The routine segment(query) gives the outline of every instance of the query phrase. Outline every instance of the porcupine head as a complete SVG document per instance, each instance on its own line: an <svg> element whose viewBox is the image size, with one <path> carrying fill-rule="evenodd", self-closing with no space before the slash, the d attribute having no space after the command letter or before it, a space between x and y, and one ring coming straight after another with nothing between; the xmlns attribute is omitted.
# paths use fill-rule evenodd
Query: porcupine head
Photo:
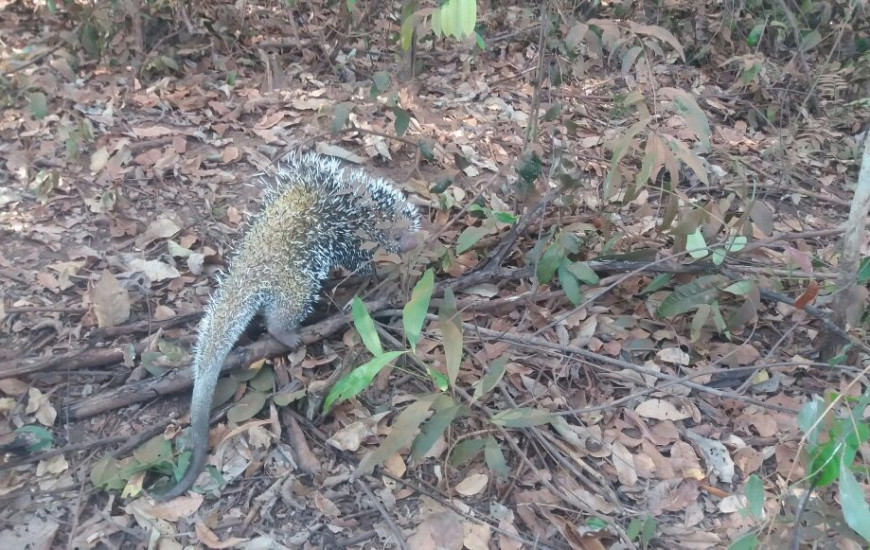
<svg viewBox="0 0 870 550"><path fill-rule="evenodd" d="M390 252L406 252L416 245L415 234L420 226L418 210L390 182L353 168L343 168L337 160L315 154L289 155L279 166L275 176L262 178L266 190L263 210L250 223L224 277L212 297L201 322L193 356L194 382L191 404L190 440L193 452L190 465L177 486L156 498L164 500L180 495L190 488L203 468L207 457L209 416L215 388L224 360L253 317L262 313L269 334L292 349L299 345L296 329L310 312L318 299L322 284L333 267L341 266L358 273L368 273L373 254L378 245Z"/></svg>

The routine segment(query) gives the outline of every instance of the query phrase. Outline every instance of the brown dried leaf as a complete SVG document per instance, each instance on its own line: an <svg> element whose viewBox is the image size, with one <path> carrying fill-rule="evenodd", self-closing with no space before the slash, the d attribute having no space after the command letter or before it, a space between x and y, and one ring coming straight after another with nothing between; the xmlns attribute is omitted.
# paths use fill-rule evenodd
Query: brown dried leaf
<svg viewBox="0 0 870 550"><path fill-rule="evenodd" d="M195 531L200 542L209 548L219 550L219 549L232 548L247 541L248 539L232 537L223 541L201 521L197 521L195 525Z"/></svg>
<svg viewBox="0 0 870 550"><path fill-rule="evenodd" d="M128 291L122 287L111 272L104 270L99 279L89 290L89 298L100 328L115 326L127 320L130 314L130 305Z"/></svg>
<svg viewBox="0 0 870 550"><path fill-rule="evenodd" d="M635 410L639 416L659 420L683 420L692 417L691 412L679 408L670 402L662 399L650 399L641 403Z"/></svg>
<svg viewBox="0 0 870 550"><path fill-rule="evenodd" d="M468 476L457 484L455 488L456 492L464 496L473 496L485 489L489 481L489 476L483 473L473 473Z"/></svg>

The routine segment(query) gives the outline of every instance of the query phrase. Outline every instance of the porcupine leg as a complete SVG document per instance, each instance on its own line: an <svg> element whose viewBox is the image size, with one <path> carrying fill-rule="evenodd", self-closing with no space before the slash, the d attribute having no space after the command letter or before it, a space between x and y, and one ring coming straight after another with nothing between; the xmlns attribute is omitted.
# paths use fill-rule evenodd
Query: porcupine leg
<svg viewBox="0 0 870 550"><path fill-rule="evenodd" d="M264 314L268 333L274 338L290 349L295 350L301 343L300 337L298 333L298 325L300 320L293 310L285 305L282 300L272 300L270 304L265 307Z"/></svg>

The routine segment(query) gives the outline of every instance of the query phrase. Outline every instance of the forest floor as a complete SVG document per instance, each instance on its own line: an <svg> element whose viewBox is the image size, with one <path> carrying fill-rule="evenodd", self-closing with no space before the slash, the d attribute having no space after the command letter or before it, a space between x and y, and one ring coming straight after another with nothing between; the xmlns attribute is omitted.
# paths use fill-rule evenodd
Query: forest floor
<svg viewBox="0 0 870 550"><path fill-rule="evenodd" d="M249 6L243 15L231 4L135 14L37 10L18 1L0 4L0 291L0 548L179 548L192 543L211 548L716 548L751 539L766 547L862 548L861 538L845 524L837 491L831 486L807 492L806 446L796 413L816 396L865 394L867 357L858 353L833 367L818 359L824 330L814 310L771 299L761 288L822 309L828 304L860 159L858 139L870 110L844 99L868 94L870 74L826 58L823 47L778 62L770 55L754 78L741 82L756 55L710 49L701 64L688 61L705 43L722 45L724 36L711 30L722 13L708 13L685 32L694 15L674 2L666 16L598 14L605 37L643 40L639 52L613 39L568 56L587 30L553 0L545 34L540 32L540 11L509 5L480 12L486 50L469 41L420 39L415 78L398 46L396 18L359 5L352 22L325 2ZM296 147L315 149L397 182L424 214L423 245L407 256L378 254L378 277L362 280L337 272L297 351L289 353L252 326L228 365L239 367L219 391L221 418L212 426L209 471L190 495L159 504L146 495L179 468L175 442L185 426L190 387L189 348L218 271L263 196L252 175L269 170L274 160ZM369 361L351 320L336 307L358 293L376 319L385 349L403 349L401 309L428 267L436 273L430 314L449 306L451 288L461 313L460 338L436 317L427 323L413 353L380 373L365 391L322 416L317 405L331 374ZM727 251L726 272L707 262L703 275L688 268L687 237L698 229L710 244L745 235L746 247ZM449 375L452 345L463 357L447 391L408 428L400 417L438 389L425 368ZM717 298L661 316L677 288L698 293L704 283ZM371 475L354 475L359 462L399 437ZM854 303L858 339L868 290L857 288ZM432 436L419 453L420 434ZM858 477L868 499L868 477Z"/></svg>

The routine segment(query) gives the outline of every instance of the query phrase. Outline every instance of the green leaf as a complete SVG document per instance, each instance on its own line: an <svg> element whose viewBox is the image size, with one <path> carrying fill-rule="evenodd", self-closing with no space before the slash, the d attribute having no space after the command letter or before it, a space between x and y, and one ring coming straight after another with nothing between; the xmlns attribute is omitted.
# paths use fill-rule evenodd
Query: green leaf
<svg viewBox="0 0 870 550"><path fill-rule="evenodd" d="M430 267L415 286L410 301L403 307L403 324L406 337L413 351L416 351L416 345L419 340L428 309L434 287L434 272Z"/></svg>
<svg viewBox="0 0 870 550"><path fill-rule="evenodd" d="M448 390L450 386L450 381L448 377L442 373L430 367L427 367L426 371L432 380L438 390L444 392Z"/></svg>
<svg viewBox="0 0 870 550"><path fill-rule="evenodd" d="M562 105L557 102L549 107L543 116L541 121L547 122L551 122L557 119L561 111Z"/></svg>
<svg viewBox="0 0 870 550"><path fill-rule="evenodd" d="M673 276L672 274L666 273L660 273L653 278L650 282L641 292L641 294L647 294L655 292L664 287L669 283Z"/></svg>
<svg viewBox="0 0 870 550"><path fill-rule="evenodd" d="M28 444L26 448L28 452L38 452L51 447L53 440L52 432L41 426L35 425L24 425L15 430L15 434L25 434L29 435L28 440L33 442Z"/></svg>
<svg viewBox="0 0 870 550"><path fill-rule="evenodd" d="M699 227L693 232L686 236L686 250L690 256L696 259L701 259L707 256L709 252L707 244Z"/></svg>
<svg viewBox="0 0 870 550"><path fill-rule="evenodd" d="M101 487L108 490L122 490L126 485L126 481L120 477L121 469L118 461L110 457L105 457L95 463L90 472L90 479L93 485L97 487Z"/></svg>
<svg viewBox="0 0 870 550"><path fill-rule="evenodd" d="M820 488L829 485L838 478L840 457L838 456L839 446L836 441L830 441L817 448L815 453L811 462L811 467L810 476L815 478L817 486Z"/></svg>
<svg viewBox="0 0 870 550"><path fill-rule="evenodd" d="M248 368L239 370L233 372L232 377L236 380L240 382L247 382L253 379L259 374L260 368L265 361L266 360L261 360L254 364Z"/></svg>
<svg viewBox="0 0 870 550"><path fill-rule="evenodd" d="M343 129L347 122L348 118L354 107L354 104L350 102L343 102L336 105L334 111L332 123L332 132L337 133Z"/></svg>
<svg viewBox="0 0 870 550"><path fill-rule="evenodd" d="M858 271L857 280L857 284L863 285L870 281L870 257L861 260L860 266Z"/></svg>
<svg viewBox="0 0 870 550"><path fill-rule="evenodd" d="M487 394L500 382L505 373L505 367L507 363L507 356L502 356L490 362L487 372L476 386L473 397L474 401Z"/></svg>
<svg viewBox="0 0 870 550"><path fill-rule="evenodd" d="M461 254L470 249L483 237L491 232L492 228L481 226L469 226L464 229L457 241L456 253Z"/></svg>
<svg viewBox="0 0 870 550"><path fill-rule="evenodd" d="M406 132L409 126L410 122L410 113L406 110L399 107L393 107L393 111L396 117L395 124L394 123L395 130L398 136L403 136Z"/></svg>
<svg viewBox="0 0 870 550"><path fill-rule="evenodd" d="M434 35L439 38L444 36L443 24L442 19L442 13L440 9L437 9L432 15L430 21L432 30Z"/></svg>
<svg viewBox="0 0 870 550"><path fill-rule="evenodd" d="M267 367L265 368L261 368L255 377L249 382L249 386L256 391L270 393L273 391L275 383L275 373L271 368Z"/></svg>
<svg viewBox="0 0 870 550"><path fill-rule="evenodd" d="M636 45L626 50L623 54L621 60L621 73L623 77L626 77L643 50L641 47Z"/></svg>
<svg viewBox="0 0 870 550"><path fill-rule="evenodd" d="M549 283L552 279L565 256L565 251L563 247L556 242L548 246L537 265L536 275L540 283L545 284Z"/></svg>
<svg viewBox="0 0 870 550"><path fill-rule="evenodd" d="M282 392L277 394L272 397L272 402L279 407L284 407L294 402L299 401L307 396L307 393L305 389L301 389L294 391Z"/></svg>
<svg viewBox="0 0 870 550"><path fill-rule="evenodd" d="M640 534L643 521L642 519L636 517L632 518L628 526L625 531L627 537L630 541L634 541Z"/></svg>
<svg viewBox="0 0 870 550"><path fill-rule="evenodd" d="M459 403L454 405L444 408L434 413L423 425L419 435L415 438L411 448L411 457L415 460L421 459L431 448L455 419L468 413L468 409Z"/></svg>
<svg viewBox="0 0 870 550"><path fill-rule="evenodd" d="M410 49L413 36L414 29L417 23L417 18L412 15L403 20L400 30L400 41L402 50L406 52Z"/></svg>
<svg viewBox="0 0 870 550"><path fill-rule="evenodd" d="M431 162L435 159L435 152L434 141L426 139L423 139L418 142L418 147L422 156L426 161ZM433 190L434 193L442 192L446 190L446 185L443 190L439 191ZM446 179L448 183L452 183L452 179L448 177Z"/></svg>
<svg viewBox="0 0 870 550"><path fill-rule="evenodd" d="M861 486L857 481L850 467L851 464L841 459L839 471L839 488L840 500L844 519L849 526L864 539L866 543L870 543L870 509Z"/></svg>
<svg viewBox="0 0 870 550"><path fill-rule="evenodd" d="M449 286L445 291L439 314L439 325L442 334L445 353L445 363L451 385L455 384L460 369L463 347L463 334L455 296Z"/></svg>
<svg viewBox="0 0 870 550"><path fill-rule="evenodd" d="M379 71L374 74L373 81L374 85L379 92L383 92L389 88L391 81L391 77L389 73L385 71Z"/></svg>
<svg viewBox="0 0 870 550"><path fill-rule="evenodd" d="M649 544L655 536L657 528L657 524L656 520L652 517L646 516L644 521L642 530L641 535L641 543L644 548L647 548Z"/></svg>
<svg viewBox="0 0 870 550"><path fill-rule="evenodd" d="M510 472L503 453L495 438L490 435L485 441L484 452L485 461L488 467L499 476L506 479L509 476Z"/></svg>
<svg viewBox="0 0 870 550"><path fill-rule="evenodd" d="M598 517L588 517L585 522L585 526L595 531L601 531L608 528L608 522L602 518Z"/></svg>
<svg viewBox="0 0 870 550"><path fill-rule="evenodd" d="M99 33L95 25L91 23L86 23L82 26L81 33L81 44L87 55L93 58L98 58L101 53L101 47Z"/></svg>
<svg viewBox="0 0 870 550"><path fill-rule="evenodd" d="M680 114L685 121L687 125L698 137L705 152L709 152L711 148L710 138L711 136L711 129L706 115L700 108L696 101L694 96L684 90L676 88L662 88L662 93L671 98L678 114Z"/></svg>
<svg viewBox="0 0 870 550"><path fill-rule="evenodd" d="M383 352L382 346L373 320L370 316L363 302L355 295L352 304L351 312L354 325L362 340L367 349L375 356L381 355Z"/></svg>
<svg viewBox="0 0 870 550"><path fill-rule="evenodd" d="M745 493L747 499L749 511L753 517L760 520L763 516L764 494L763 482L757 474L752 474L746 482Z"/></svg>
<svg viewBox="0 0 870 550"><path fill-rule="evenodd" d="M746 42L749 47L754 48L757 46L760 40L764 33L766 26L766 22L762 22L757 24L752 28L747 37Z"/></svg>
<svg viewBox="0 0 870 550"><path fill-rule="evenodd" d="M580 304L582 300L582 296L579 284L575 276L567 268L567 261L564 257L558 268L559 280L566 296L573 305L576 306Z"/></svg>
<svg viewBox="0 0 870 550"><path fill-rule="evenodd" d="M728 550L754 550L759 547L760 544L756 535L755 532L750 531L739 538L729 545Z"/></svg>
<svg viewBox="0 0 870 550"><path fill-rule="evenodd" d="M542 167L541 159L533 152L526 154L522 157L517 165L516 170L521 179L527 184L531 184L541 175Z"/></svg>
<svg viewBox="0 0 870 550"><path fill-rule="evenodd" d="M661 318L670 318L687 312L696 308L701 304L711 304L719 294L718 285L726 280L723 276L717 275L700 276L689 283L675 288L673 292L664 299L657 311L657 315Z"/></svg>
<svg viewBox="0 0 870 550"><path fill-rule="evenodd" d="M35 120L41 120L47 116L47 98L45 94L41 92L32 92L29 96L29 103L31 114Z"/></svg>
<svg viewBox="0 0 870 550"><path fill-rule="evenodd" d="M582 262L578 261L570 264L567 268L580 282L591 285L599 284L600 280L596 272L590 268L588 262Z"/></svg>
<svg viewBox="0 0 870 550"><path fill-rule="evenodd" d="M486 51L486 45L483 37L477 32L475 32L475 42L479 49Z"/></svg>
<svg viewBox="0 0 870 550"><path fill-rule="evenodd" d="M730 293L734 295L740 296L748 294L755 288L756 282L748 280L744 280L742 281L737 281L728 286L723 289L723 291Z"/></svg>
<svg viewBox="0 0 870 550"><path fill-rule="evenodd" d="M727 326L725 321L722 315L720 307L718 301L714 301L710 304L711 306L714 323L718 331L722 333L726 330Z"/></svg>
<svg viewBox="0 0 870 550"><path fill-rule="evenodd" d="M748 242L747 237L741 235L737 235L727 243L726 247L729 252L737 252L741 250L745 247Z"/></svg>
<svg viewBox="0 0 870 550"><path fill-rule="evenodd" d="M685 56L683 47L673 34L665 28L654 25L643 25L629 21L629 27L632 32L643 35L651 36L659 40L672 46L678 53L683 61L685 61Z"/></svg>
<svg viewBox="0 0 870 550"><path fill-rule="evenodd" d="M376 465L381 464L401 449L410 445L416 437L420 426L427 416L434 401L442 396L440 394L429 394L421 397L416 401L407 406L398 416L391 426L390 432L379 447L364 457L355 471L354 476L361 476L370 474Z"/></svg>
<svg viewBox="0 0 870 550"><path fill-rule="evenodd" d="M485 446L486 440L482 438L475 438L462 441L454 447L449 459L448 464L455 465L464 464L472 460Z"/></svg>
<svg viewBox="0 0 870 550"><path fill-rule="evenodd" d="M462 37L467 36L474 32L475 26L477 22L477 0L459 0L460 6L459 10L460 12Z"/></svg>
<svg viewBox="0 0 870 550"><path fill-rule="evenodd" d="M249 392L240 399L238 403L228 410L226 415L228 420L234 423L238 424L252 418L262 410L266 402L267 394L259 392Z"/></svg>
<svg viewBox="0 0 870 550"><path fill-rule="evenodd" d="M172 446L170 441L161 434L148 440L133 451L133 457L144 466L149 466L170 461L172 457Z"/></svg>
<svg viewBox="0 0 870 550"><path fill-rule="evenodd" d="M690 330L690 341L694 343L700 340L701 330L709 317L711 312L711 306L707 304L700 304L697 308L695 314L692 319Z"/></svg>
<svg viewBox="0 0 870 550"><path fill-rule="evenodd" d="M498 222L506 224L512 224L517 221L517 217L512 214L507 212L503 212L499 211L500 212L494 212L493 215Z"/></svg>
<svg viewBox="0 0 870 550"><path fill-rule="evenodd" d="M334 404L347 400L355 396L368 387L375 376L385 367L398 357L405 353L404 351L390 351L376 356L366 363L357 367L338 381L332 388L324 401L323 410L324 414L328 413Z"/></svg>
<svg viewBox="0 0 870 550"><path fill-rule="evenodd" d="M440 23L440 28L445 35L453 37L457 39L462 39L474 32L477 16L477 11L476 0L446 0L441 6L433 15L433 28L437 35L436 18Z"/></svg>
<svg viewBox="0 0 870 550"><path fill-rule="evenodd" d="M822 40L822 36L818 30L812 30L802 36L800 47L801 51L807 52L812 49L816 48Z"/></svg>
<svg viewBox="0 0 870 550"><path fill-rule="evenodd" d="M611 164L603 186L602 193L605 198L611 197L619 178L619 164L624 156L628 151L633 142L636 135L648 125L649 117L646 117L636 122L627 130L613 140L608 144L612 149Z"/></svg>
<svg viewBox="0 0 870 550"><path fill-rule="evenodd" d="M555 418L553 414L546 410L522 407L504 410L492 416L492 423L509 428L521 428L532 427L551 422Z"/></svg>
<svg viewBox="0 0 870 550"><path fill-rule="evenodd" d="M703 162L697 154L689 149L682 141L671 136L663 135L662 137L667 141L671 149L678 158L691 169L696 176L705 184L709 184L708 174Z"/></svg>

